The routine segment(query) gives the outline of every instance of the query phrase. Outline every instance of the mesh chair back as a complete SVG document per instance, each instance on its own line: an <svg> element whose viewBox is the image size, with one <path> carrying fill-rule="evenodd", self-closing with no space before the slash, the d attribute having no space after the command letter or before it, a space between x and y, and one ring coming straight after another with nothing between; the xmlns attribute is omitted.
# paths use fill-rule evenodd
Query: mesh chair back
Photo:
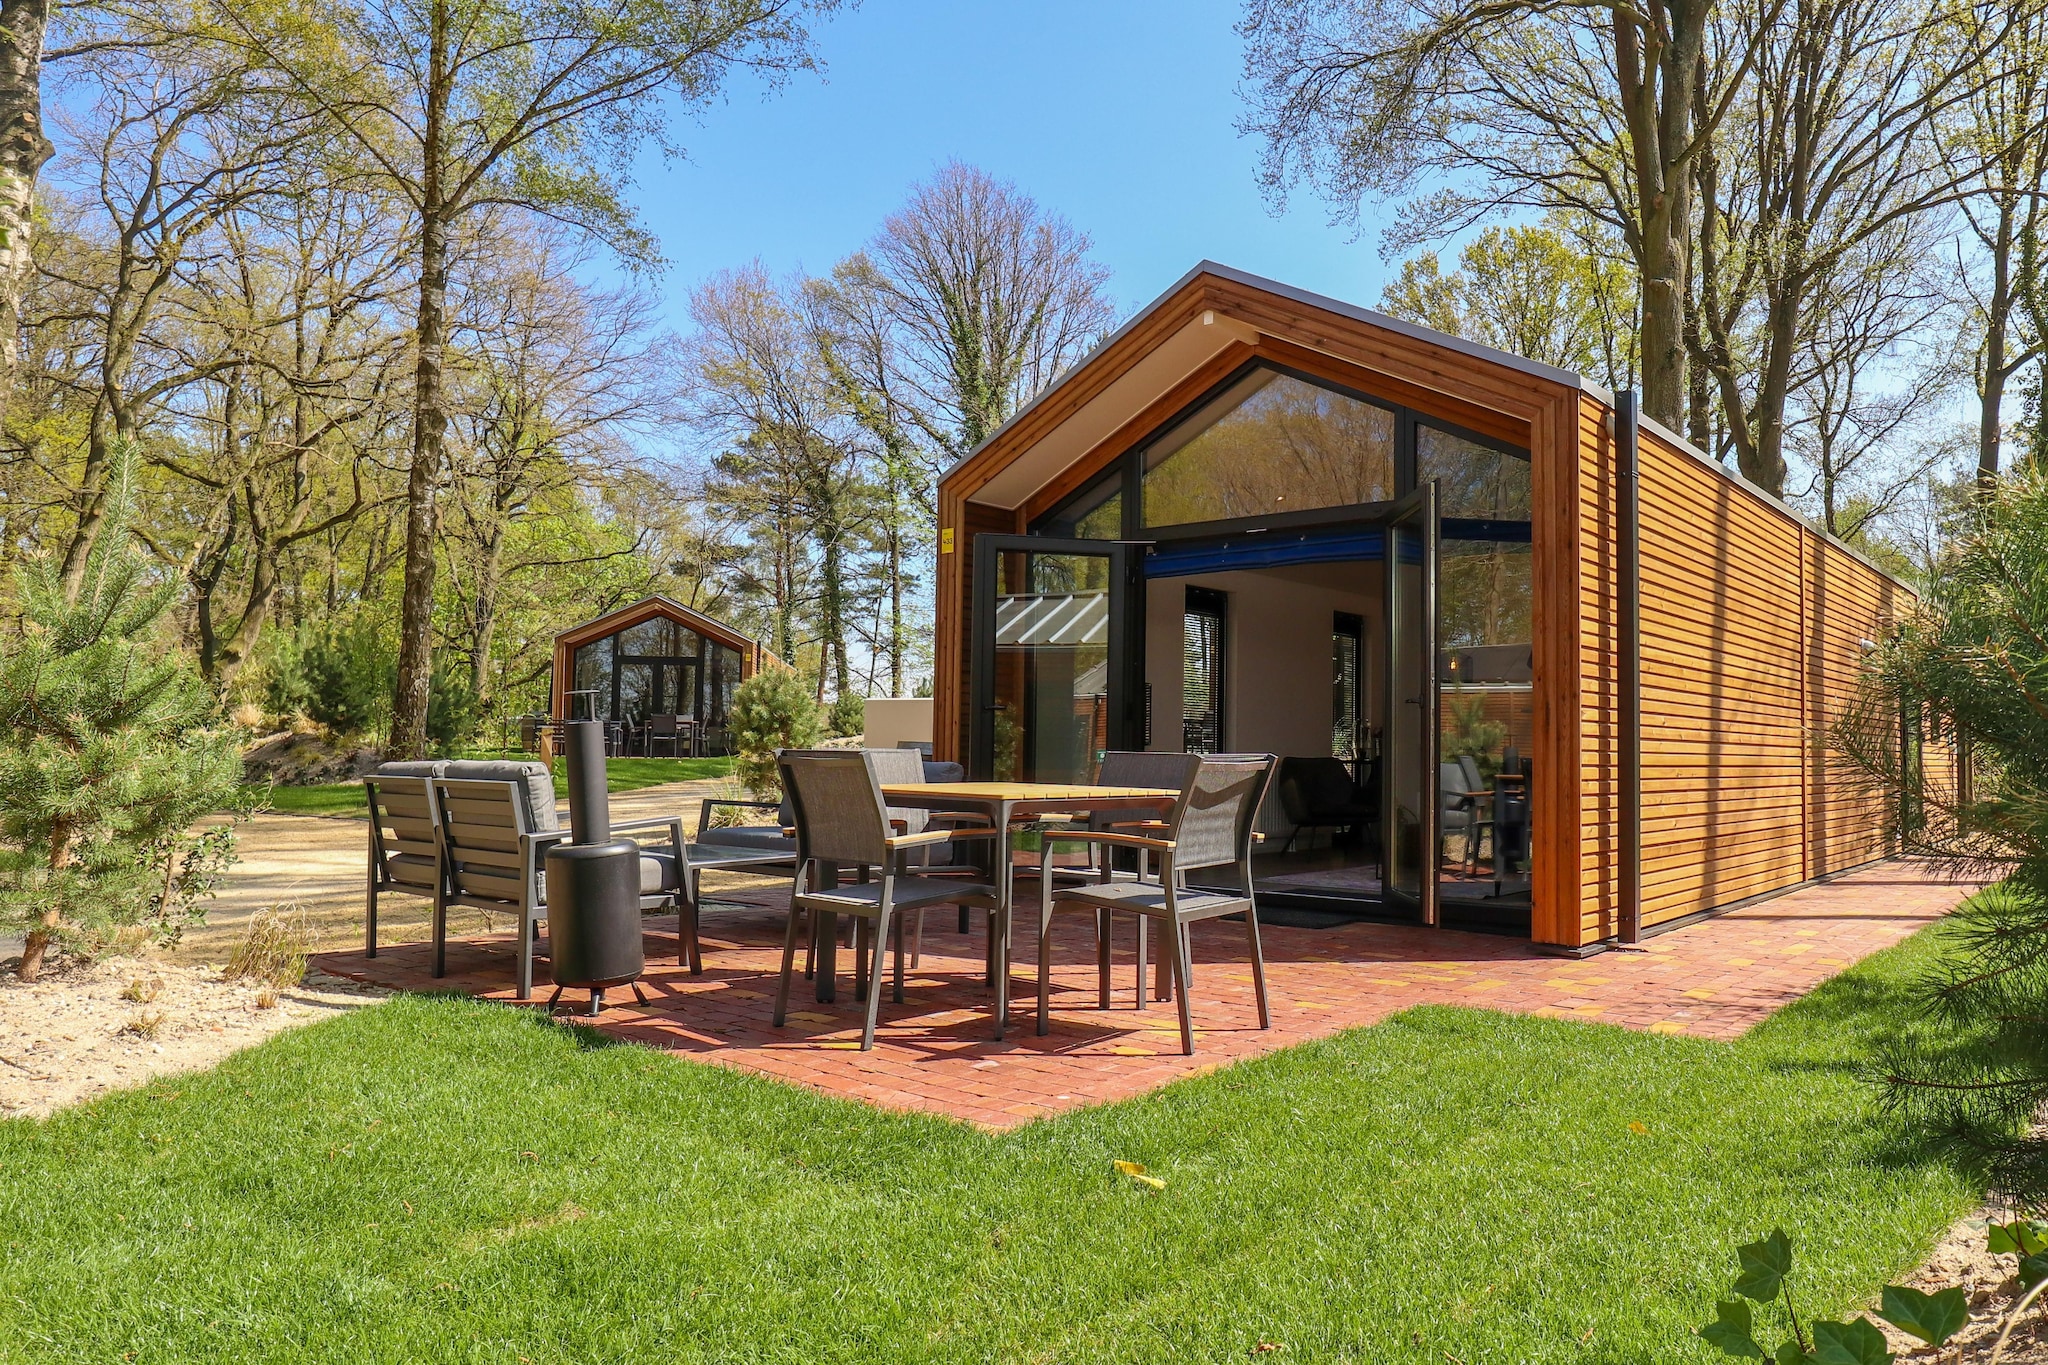
<svg viewBox="0 0 2048 1365"><path fill-rule="evenodd" d="M522 903L524 862L520 836L534 828L527 811L525 783L444 778L434 780L452 886L462 894L515 905Z"/></svg>
<svg viewBox="0 0 2048 1365"><path fill-rule="evenodd" d="M1466 785L1466 790L1479 791L1487 789L1487 783L1473 755L1459 755L1457 762Z"/></svg>
<svg viewBox="0 0 2048 1365"><path fill-rule="evenodd" d="M1200 763L1201 755L1175 752L1109 751L1104 754L1096 778L1097 785L1175 790L1186 793L1190 779ZM1099 829L1150 817L1142 812L1113 811L1094 813L1090 819L1090 827Z"/></svg>
<svg viewBox="0 0 2048 1365"><path fill-rule="evenodd" d="M924 760L916 748L865 749L878 782L882 785L923 785L926 781ZM927 827L929 812L917 809L889 807L887 813L890 818L905 821L905 832L911 834L920 833Z"/></svg>
<svg viewBox="0 0 2048 1365"><path fill-rule="evenodd" d="M785 790L794 807L800 858L885 866L890 862L886 841L889 836L888 818L870 751L783 751L778 757Z"/></svg>
<svg viewBox="0 0 2048 1365"><path fill-rule="evenodd" d="M1273 754L1197 756L1197 764L1171 819L1176 847L1173 860L1176 870L1187 870L1247 860L1257 815L1271 781L1277 759Z"/></svg>

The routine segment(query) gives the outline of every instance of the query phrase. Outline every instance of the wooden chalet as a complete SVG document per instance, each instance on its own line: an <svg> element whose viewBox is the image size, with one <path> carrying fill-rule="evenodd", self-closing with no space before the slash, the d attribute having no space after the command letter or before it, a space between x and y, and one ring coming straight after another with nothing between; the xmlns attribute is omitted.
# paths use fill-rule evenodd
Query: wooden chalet
<svg viewBox="0 0 2048 1365"><path fill-rule="evenodd" d="M598 719L637 729L656 716L674 716L694 730L699 753L728 753L727 714L737 685L766 664L780 662L763 645L718 621L666 597L654 595L558 634L555 640L550 712L555 719Z"/></svg>
<svg viewBox="0 0 2048 1365"><path fill-rule="evenodd" d="M1570 373L1206 262L1180 280L944 476L938 490L936 747L980 777L1082 780L1104 748L1272 751L1284 758L1257 870L1262 906L1333 915L1376 915L1513 932L1568 953L1632 939L1887 856L1894 820L1833 778L1817 739L1853 693L1864 656L1912 597L1904 585L1603 388Z"/></svg>

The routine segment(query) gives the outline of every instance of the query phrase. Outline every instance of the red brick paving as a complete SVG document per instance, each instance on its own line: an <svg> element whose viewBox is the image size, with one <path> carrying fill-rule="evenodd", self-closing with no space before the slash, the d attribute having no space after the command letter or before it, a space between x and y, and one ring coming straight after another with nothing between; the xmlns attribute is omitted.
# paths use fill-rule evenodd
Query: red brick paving
<svg viewBox="0 0 2048 1365"><path fill-rule="evenodd" d="M1412 1005L1438 1003L1595 1020L1648 1031L1730 1039L1827 978L1953 910L1971 889L1937 879L1916 865L1895 861L1651 939L1638 951L1615 951L1580 960L1541 956L1517 938L1364 923L1326 930L1262 927L1274 1027L1258 1030L1241 924L1209 921L1194 932L1196 1056L1181 1055L1172 1003L1133 1008L1130 926L1118 925L1113 1011L1098 1011L1090 917L1066 914L1056 931L1050 1036L1034 1035L1035 964L1019 961L1013 975L1013 1023L1004 1042L993 1040L980 927L962 937L950 908L931 914L920 968L907 974L905 1005L883 998L876 1047L857 1051L862 1007L851 1000L850 953L842 951L837 1003L816 1003L812 983L797 980L786 1028L769 1027L783 916L770 908L706 912L703 975L694 979L677 967L674 917L647 919L648 1006L614 1004L595 1023L606 1034L893 1108L937 1112L998 1130L1084 1105L1130 1097L1211 1067L1380 1020ZM510 1000L514 945L507 935L449 943L447 977L430 977L428 944L386 947L374 961L352 951L320 955L313 965L332 974L399 989L440 989Z"/></svg>

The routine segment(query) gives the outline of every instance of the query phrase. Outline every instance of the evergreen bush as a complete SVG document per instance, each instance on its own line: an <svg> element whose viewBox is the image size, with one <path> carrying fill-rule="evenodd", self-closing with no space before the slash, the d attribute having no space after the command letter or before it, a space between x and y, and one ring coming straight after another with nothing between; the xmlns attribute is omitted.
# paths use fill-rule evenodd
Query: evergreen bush
<svg viewBox="0 0 2048 1365"><path fill-rule="evenodd" d="M839 696L831 703L827 716L827 727L830 734L836 737L849 737L862 735L865 729L865 702L860 696L848 694Z"/></svg>
<svg viewBox="0 0 2048 1365"><path fill-rule="evenodd" d="M824 718L810 690L795 672L769 666L738 685L728 714L736 754L735 777L757 799L773 799L781 794L774 754L780 748L807 748L819 743Z"/></svg>
<svg viewBox="0 0 2048 1365"><path fill-rule="evenodd" d="M2048 1134L2035 1125L2048 1094L2048 854L2048 480L2033 473L2008 481L1981 509L1976 526L1959 538L1939 566L1928 597L1875 652L1858 702L1830 733L1837 763L1868 783L1890 819L1895 843L1964 877L1998 880L1950 921L1960 948L1921 989L1925 1007L1947 1025L1938 1044L1892 1047L1877 1075L1893 1104L1914 1114L1935 1140L1986 1166L1994 1192L2021 1210L2048 1212ZM1963 754L1963 776L1951 764Z"/></svg>
<svg viewBox="0 0 2048 1365"><path fill-rule="evenodd" d="M25 933L20 977L35 980L53 943L103 940L114 927L145 923L166 939L203 914L203 904L234 855L233 822L196 829L199 820L222 809L245 812L238 732L225 722L218 699L171 636L166 617L179 591L174 576L153 581L129 534L134 459L123 451L112 476L106 520L75 589L69 591L52 557L32 558L17 571L16 586L24 617L20 634L0 645L0 924Z"/></svg>

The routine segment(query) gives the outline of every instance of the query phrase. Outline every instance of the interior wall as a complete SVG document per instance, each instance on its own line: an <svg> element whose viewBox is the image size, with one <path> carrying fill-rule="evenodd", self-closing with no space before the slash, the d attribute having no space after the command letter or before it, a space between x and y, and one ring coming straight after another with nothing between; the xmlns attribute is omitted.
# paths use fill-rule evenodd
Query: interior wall
<svg viewBox="0 0 2048 1365"><path fill-rule="evenodd" d="M1234 752L1271 752L1281 756L1328 756L1333 719L1330 636L1335 612L1346 612L1365 618L1364 705L1367 726L1377 729L1381 704L1381 566L1373 561L1260 569L1147 580L1145 674L1152 698L1152 749L1177 752L1182 746L1183 621L1186 586L1202 586L1228 593L1225 629L1225 745Z"/></svg>

